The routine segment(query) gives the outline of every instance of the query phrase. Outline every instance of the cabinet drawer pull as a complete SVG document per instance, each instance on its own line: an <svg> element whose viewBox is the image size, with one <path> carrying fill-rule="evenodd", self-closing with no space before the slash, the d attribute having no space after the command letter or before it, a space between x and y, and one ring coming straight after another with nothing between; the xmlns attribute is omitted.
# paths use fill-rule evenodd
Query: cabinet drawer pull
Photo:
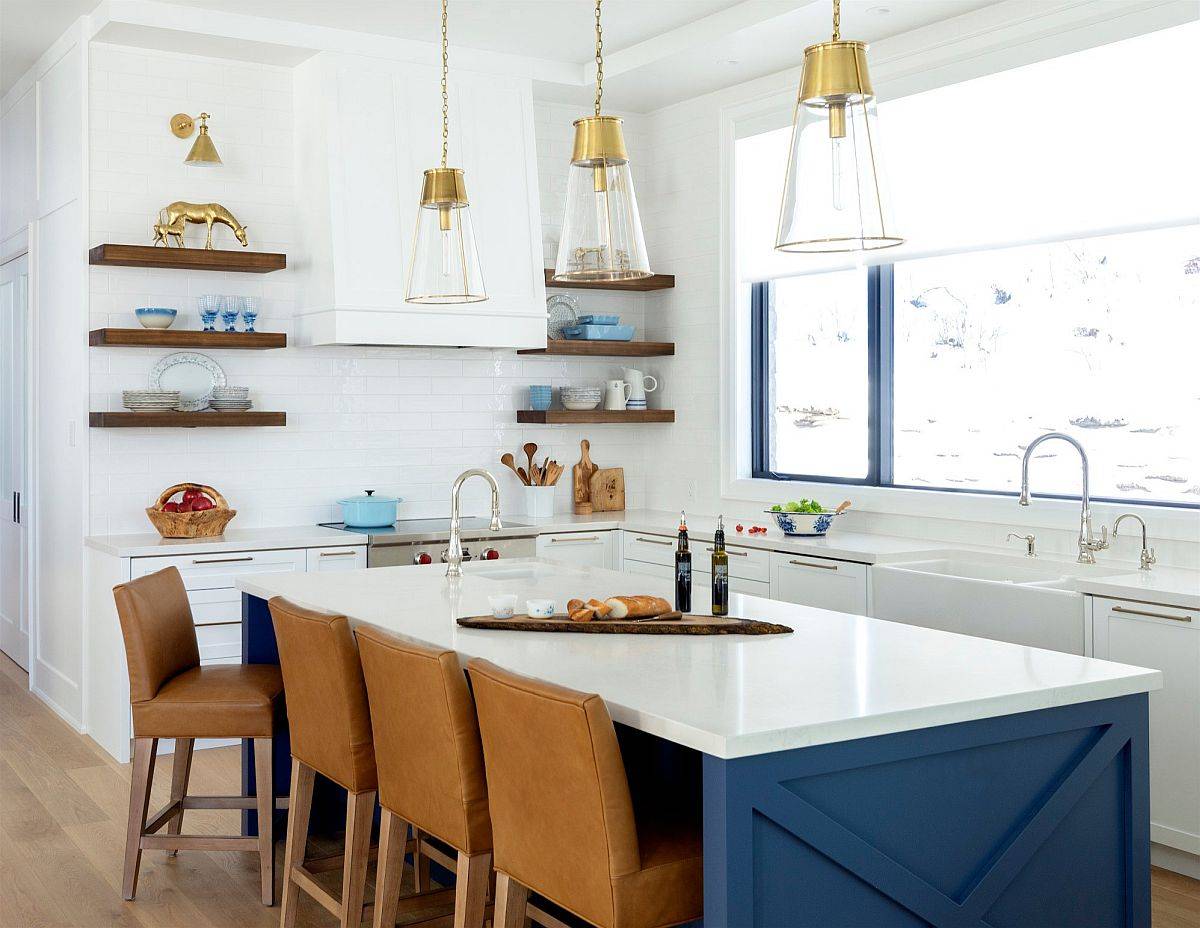
<svg viewBox="0 0 1200 928"><path fill-rule="evenodd" d="M796 560L788 560L791 565L808 567L827 570L838 571L838 565L832 565L813 563Z"/></svg>
<svg viewBox="0 0 1200 928"><path fill-rule="evenodd" d="M635 539L637 542L641 542L667 546L671 546L673 542L666 540L641 537L640 536Z"/></svg>
<svg viewBox="0 0 1200 928"><path fill-rule="evenodd" d="M1165 619L1174 621L1190 623L1192 619L1191 615L1176 615L1132 609L1119 606L1112 606L1112 612Z"/></svg>
<svg viewBox="0 0 1200 928"><path fill-rule="evenodd" d="M321 557L356 556L358 552L353 550L347 550L345 551L323 551L318 555Z"/></svg>
<svg viewBox="0 0 1200 928"><path fill-rule="evenodd" d="M206 559L193 559L192 564L213 564L239 562L250 562L254 560L254 556L244 556L242 557Z"/></svg>
<svg viewBox="0 0 1200 928"><path fill-rule="evenodd" d="M226 626L233 626L242 624L240 620L233 620L227 621L201 623L196 623L196 628L206 628Z"/></svg>
<svg viewBox="0 0 1200 928"><path fill-rule="evenodd" d="M585 536L587 537L567 538L551 538L549 543L599 543L602 539L597 536Z"/></svg>
<svg viewBox="0 0 1200 928"><path fill-rule="evenodd" d="M726 549L725 553L731 556L749 557L748 552ZM714 552L715 548L710 546L704 549L709 552Z"/></svg>

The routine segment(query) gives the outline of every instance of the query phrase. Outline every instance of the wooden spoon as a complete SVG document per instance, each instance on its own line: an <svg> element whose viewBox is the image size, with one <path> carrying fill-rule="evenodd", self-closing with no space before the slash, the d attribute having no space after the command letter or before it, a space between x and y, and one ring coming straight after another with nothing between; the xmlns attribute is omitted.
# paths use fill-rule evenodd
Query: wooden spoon
<svg viewBox="0 0 1200 928"><path fill-rule="evenodd" d="M835 515L838 515L851 508L851 500L845 500L838 506L834 512Z"/></svg>
<svg viewBox="0 0 1200 928"><path fill-rule="evenodd" d="M526 486L532 486L529 476L523 467L518 466L516 470L519 477Z"/></svg>
<svg viewBox="0 0 1200 928"><path fill-rule="evenodd" d="M515 464L514 456L510 453L505 452L501 457L500 462L511 470L521 479L523 483L527 484L527 480L522 474L519 469Z"/></svg>
<svg viewBox="0 0 1200 928"><path fill-rule="evenodd" d="M530 478L533 486L543 486L544 473L537 467L536 463L530 462Z"/></svg>
<svg viewBox="0 0 1200 928"><path fill-rule="evenodd" d="M534 462L534 456L538 449L537 443L529 442L522 447L527 457L529 474L532 476L536 469Z"/></svg>

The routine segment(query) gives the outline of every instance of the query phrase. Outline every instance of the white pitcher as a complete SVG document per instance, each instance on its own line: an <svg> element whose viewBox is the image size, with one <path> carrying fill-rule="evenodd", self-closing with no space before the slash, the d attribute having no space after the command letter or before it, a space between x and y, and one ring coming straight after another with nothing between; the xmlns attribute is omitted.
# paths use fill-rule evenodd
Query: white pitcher
<svg viewBox="0 0 1200 928"><path fill-rule="evenodd" d="M650 375L644 375L640 370L629 368L623 368L624 378L630 386L629 400L641 403L646 400L646 393L655 391L658 385L657 379Z"/></svg>
<svg viewBox="0 0 1200 928"><path fill-rule="evenodd" d="M631 385L621 380L609 380L606 387L605 409L613 411L625 409L631 387Z"/></svg>

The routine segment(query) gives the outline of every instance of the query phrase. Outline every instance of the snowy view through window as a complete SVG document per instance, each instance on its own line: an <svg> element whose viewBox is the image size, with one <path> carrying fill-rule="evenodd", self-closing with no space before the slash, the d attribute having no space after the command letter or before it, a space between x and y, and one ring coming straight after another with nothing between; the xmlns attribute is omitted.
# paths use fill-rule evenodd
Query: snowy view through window
<svg viewBox="0 0 1200 928"><path fill-rule="evenodd" d="M894 485L1016 492L1023 448L1043 431L1063 431L1078 439L1088 451L1094 497L1200 504L1200 382L1194 357L1200 341L1200 237L1193 226L899 262L894 270ZM773 305L771 468L782 473L861 479L867 475L868 420L866 271L848 271L775 281ZM1030 469L1034 492L1078 495L1079 457L1065 444L1051 443L1040 448Z"/></svg>

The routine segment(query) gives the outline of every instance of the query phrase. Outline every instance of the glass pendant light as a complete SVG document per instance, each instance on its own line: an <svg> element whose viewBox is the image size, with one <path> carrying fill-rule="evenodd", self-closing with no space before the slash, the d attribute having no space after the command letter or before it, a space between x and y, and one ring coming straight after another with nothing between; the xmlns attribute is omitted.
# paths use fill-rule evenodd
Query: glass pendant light
<svg viewBox="0 0 1200 928"><path fill-rule="evenodd" d="M487 299L475 241L462 169L447 167L448 142L448 55L447 0L442 0L442 143L440 167L428 169L424 174L408 279L406 302L426 304L454 304L479 302Z"/></svg>
<svg viewBox="0 0 1200 928"><path fill-rule="evenodd" d="M564 282L627 281L652 276L649 265L620 118L601 114L603 70L601 12L601 0L595 0L596 70L595 115L574 121L575 137L567 187L566 206L553 279Z"/></svg>
<svg viewBox="0 0 1200 928"><path fill-rule="evenodd" d="M875 98L867 69L866 43L840 39L840 0L833 0L833 40L806 47L775 246L778 251L814 253L874 250L902 244L904 240L896 234L889 210L889 199L881 155L881 139Z"/></svg>

